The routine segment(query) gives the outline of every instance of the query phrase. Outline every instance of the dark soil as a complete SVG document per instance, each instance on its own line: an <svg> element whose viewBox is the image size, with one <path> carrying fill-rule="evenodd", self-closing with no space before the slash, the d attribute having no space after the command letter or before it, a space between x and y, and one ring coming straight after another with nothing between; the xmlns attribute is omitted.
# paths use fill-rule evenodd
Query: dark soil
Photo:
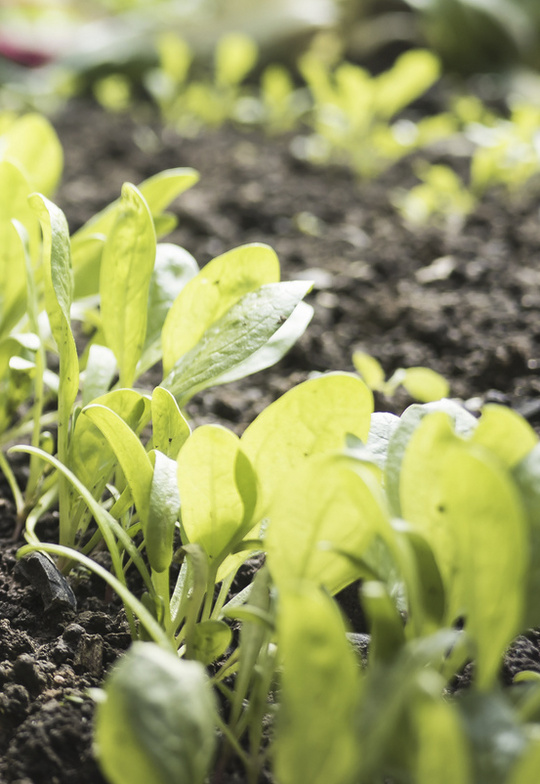
<svg viewBox="0 0 540 784"><path fill-rule="evenodd" d="M352 369L351 354L358 347L379 358L388 374L397 368L424 364L442 373L451 383L452 395L476 407L487 400L506 403L524 414L536 428L540 426L540 201L532 192L512 202L499 193L489 196L458 230L432 225L418 230L405 227L390 203L392 189L413 183L411 161L404 161L373 183L359 185L349 171L339 167L316 168L297 162L290 153L289 141L228 129L184 141L152 124L104 114L93 106L76 102L55 121L66 153L66 173L57 199L74 230L118 194L123 181L137 182L166 167L193 166L201 172L201 182L179 199L176 209L180 222L172 240L190 250L201 265L217 254L245 242L266 241L278 251L285 279L304 277L314 280L314 319L303 338L279 365L256 376L200 395L189 404L188 413L196 423L219 421L239 432L273 399L314 372ZM86 577L73 585L78 601L78 611L57 607L45 612L41 598L15 565L16 545L8 543L14 523L11 500L4 484L0 486L0 781L24 784L97 784L102 781L90 751L92 706L85 689L99 684L108 667L130 642L118 601L108 600L103 585ZM540 669L539 635L531 635L505 663L503 682L518 669ZM378 408L400 412L410 401L403 392L391 400L377 399ZM431 264L442 257L452 257L445 276L439 278Z"/></svg>

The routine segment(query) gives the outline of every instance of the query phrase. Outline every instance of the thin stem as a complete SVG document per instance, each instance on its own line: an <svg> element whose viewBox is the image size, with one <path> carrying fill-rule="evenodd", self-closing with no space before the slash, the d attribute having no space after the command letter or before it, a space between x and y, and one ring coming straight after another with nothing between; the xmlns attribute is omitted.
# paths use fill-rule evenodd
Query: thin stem
<svg viewBox="0 0 540 784"><path fill-rule="evenodd" d="M23 523L25 511L25 504L23 496L11 467L4 454L0 450L0 469L3 473L7 481L12 493L16 508L17 516L17 527Z"/></svg>

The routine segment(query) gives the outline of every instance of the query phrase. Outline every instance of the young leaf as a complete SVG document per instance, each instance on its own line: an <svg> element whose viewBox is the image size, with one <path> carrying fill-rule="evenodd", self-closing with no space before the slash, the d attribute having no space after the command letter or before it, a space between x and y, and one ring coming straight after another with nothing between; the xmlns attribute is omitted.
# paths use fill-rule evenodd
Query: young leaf
<svg viewBox="0 0 540 784"><path fill-rule="evenodd" d="M30 204L39 219L43 235L43 255L46 311L48 315L53 336L57 344L60 357L60 377L62 401L69 412L77 394L79 379L79 369L77 352L70 324L70 314L73 286L70 253L69 232L66 219L62 211L42 195L35 194L30 197Z"/></svg>
<svg viewBox="0 0 540 784"><path fill-rule="evenodd" d="M401 383L410 395L415 399L425 403L436 401L447 397L449 393L449 385L445 378L429 368L421 367L412 367L403 370L404 374Z"/></svg>
<svg viewBox="0 0 540 784"><path fill-rule="evenodd" d="M181 448L188 438L191 431L188 423L182 414L173 396L165 389L157 386L152 392L152 405L153 448L160 451L175 461Z"/></svg>
<svg viewBox="0 0 540 784"><path fill-rule="evenodd" d="M369 430L373 401L371 392L362 381L352 374L336 373L322 376L305 382L290 390L264 410L246 430L242 437L242 446L255 468L261 484L261 513L285 476L308 455L342 449L346 434L351 433L365 441Z"/></svg>
<svg viewBox="0 0 540 784"><path fill-rule="evenodd" d="M122 199L118 199L95 215L72 236L72 252L75 275L75 293L78 298L98 294L102 250L104 240L112 228ZM147 203L155 223L159 221L163 209L180 194L195 184L199 178L198 173L188 167L165 170L147 179L138 186L138 190ZM162 236L157 230L158 236Z"/></svg>
<svg viewBox="0 0 540 784"><path fill-rule="evenodd" d="M353 364L355 368L370 389L374 390L378 390L384 385L385 377L384 371L378 360L366 353L361 351L354 351L352 358Z"/></svg>
<svg viewBox="0 0 540 784"><path fill-rule="evenodd" d="M533 429L523 417L506 407L492 404L483 407L481 417L471 439L471 443L482 445L488 449L507 467L511 469L518 465L538 443L538 438Z"/></svg>
<svg viewBox="0 0 540 784"><path fill-rule="evenodd" d="M459 404L449 399L423 405L415 404L408 407L401 417L399 424L394 430L388 446L385 470L385 483L388 499L394 516L402 518L399 487L401 466L404 454L410 439L422 420L428 413L436 411L444 411L451 417L457 434L466 436L470 435L477 425L477 420Z"/></svg>
<svg viewBox="0 0 540 784"><path fill-rule="evenodd" d="M280 272L278 259L275 253L269 246L254 243L238 247L217 257L208 263L181 291L170 310L163 327L162 340L164 375L168 375L180 358L196 346L206 331L214 325L246 294L254 291L264 285L279 281Z"/></svg>
<svg viewBox="0 0 540 784"><path fill-rule="evenodd" d="M115 454L107 439L87 416L79 416L76 420L69 448L69 464L75 474L92 493L96 498L100 497L108 480L116 462ZM112 391L99 398L94 399L93 403L110 409L120 416L134 432L138 432L148 422L150 411L150 401L135 391L121 389Z"/></svg>
<svg viewBox="0 0 540 784"><path fill-rule="evenodd" d="M360 683L358 667L353 651L345 635L345 628L336 604L320 590L312 586L301 591L281 594L278 618L278 643L283 662L281 682L281 704L274 747L274 770L279 784L297 784L303 781L312 784L352 784L357 780L358 766L358 741L355 717L360 695Z"/></svg>
<svg viewBox="0 0 540 784"><path fill-rule="evenodd" d="M375 483L369 474L362 478L333 457L315 454L280 476L279 483L267 506L267 513L270 520L265 540L269 569L277 586L283 588L305 580L322 585L332 594L337 592L353 581L358 575L357 567L336 550L344 550L360 557L376 534L385 534L387 523Z"/></svg>
<svg viewBox="0 0 540 784"><path fill-rule="evenodd" d="M99 344L94 344L90 346L86 368L84 374L84 380L82 402L83 406L87 405L96 399L106 394L109 390L115 375L117 366L115 357L111 350Z"/></svg>
<svg viewBox="0 0 540 784"><path fill-rule="evenodd" d="M529 535L529 552L530 560L525 591L525 612L523 622L523 628L530 628L540 626L540 610L538 599L540 592L540 446L536 445L518 465L513 468L512 475L518 486L527 516Z"/></svg>
<svg viewBox="0 0 540 784"><path fill-rule="evenodd" d="M476 642L478 683L482 689L490 686L497 672L504 649L519 630L523 606L523 588L527 565L527 533L523 510L515 485L506 469L485 450L456 436L447 415L436 411L425 418L412 437L403 460L400 483L401 503L404 518L423 531L435 554L449 597L451 622L459 615L465 615L467 631Z"/></svg>
<svg viewBox="0 0 540 784"><path fill-rule="evenodd" d="M156 238L151 213L142 195L133 185L125 184L122 189L122 196L115 221L105 244L100 274L101 313L104 333L108 346L116 356L120 374L120 385L124 387L132 386L138 361L141 357L146 335L149 286L156 255Z"/></svg>
<svg viewBox="0 0 540 784"><path fill-rule="evenodd" d="M23 315L26 302L26 277L23 245L11 222L15 220L24 226L27 236L28 249L32 259L37 260L39 242L39 225L35 214L28 203L30 189L27 181L18 167L13 162L0 160L0 335L7 334Z"/></svg>
<svg viewBox="0 0 540 784"><path fill-rule="evenodd" d="M236 368L265 344L291 314L310 288L312 284L299 281L262 285L257 291L248 293L219 319L210 326L194 347L181 357L161 385L172 393L181 405L197 392L219 382L225 375Z"/></svg>
<svg viewBox="0 0 540 784"><path fill-rule="evenodd" d="M180 500L176 475L176 461L157 451L150 452L154 464L154 468L150 490L147 519L142 519L145 544L147 556L152 569L156 572L164 572L172 563L175 526L180 512Z"/></svg>
<svg viewBox="0 0 540 784"><path fill-rule="evenodd" d="M222 621L214 620L208 620L198 623L195 627L192 641L195 658L202 663L208 665L225 653L231 642L232 638L232 633L230 627Z"/></svg>
<svg viewBox="0 0 540 784"><path fill-rule="evenodd" d="M412 714L418 741L418 749L416 757L416 775L414 781L420 784L472 784L472 774L467 740L459 717L453 705L437 697L432 699L426 695L416 701Z"/></svg>
<svg viewBox="0 0 540 784"><path fill-rule="evenodd" d="M240 449L240 440L231 432L222 427L213 425L203 425L195 430L183 446L178 456L178 483L182 505L182 524L189 540L202 546L211 561L220 562L251 527L256 498L256 480L249 461Z"/></svg>
<svg viewBox="0 0 540 784"><path fill-rule="evenodd" d="M31 113L17 119L8 130L2 134L2 142L0 152L0 159L13 161L22 171L32 191L38 191L50 197L54 191L62 173L63 163L63 152L56 133L48 120L39 114Z"/></svg>
<svg viewBox="0 0 540 784"><path fill-rule="evenodd" d="M143 369L150 367L161 359L161 333L165 319L175 299L187 282L193 278L199 271L196 261L187 251L180 247L169 243L159 243L156 249L156 259L150 283L148 303L148 317L146 339L144 352L140 362Z"/></svg>
<svg viewBox="0 0 540 784"><path fill-rule="evenodd" d="M245 360L220 376L215 382L218 385L232 382L270 367L278 362L290 349L304 332L312 318L314 310L312 306L302 301L295 308L291 314L263 346L252 354Z"/></svg>
<svg viewBox="0 0 540 784"><path fill-rule="evenodd" d="M253 67L257 59L257 45L248 35L233 32L225 35L218 41L215 52L215 60L216 82L218 86L231 87L239 84Z"/></svg>
<svg viewBox="0 0 540 784"><path fill-rule="evenodd" d="M82 413L102 432L113 450L125 476L133 497L144 530L148 519L150 497L153 475L152 463L141 442L135 433L118 414L105 406L94 403L84 409Z"/></svg>
<svg viewBox="0 0 540 784"><path fill-rule="evenodd" d="M96 716L96 750L100 766L111 784L168 784L203 784L211 763L215 746L216 707L209 682L203 667L197 662L182 660L150 643L135 643L130 650L112 670L105 683L105 701L97 705Z"/></svg>

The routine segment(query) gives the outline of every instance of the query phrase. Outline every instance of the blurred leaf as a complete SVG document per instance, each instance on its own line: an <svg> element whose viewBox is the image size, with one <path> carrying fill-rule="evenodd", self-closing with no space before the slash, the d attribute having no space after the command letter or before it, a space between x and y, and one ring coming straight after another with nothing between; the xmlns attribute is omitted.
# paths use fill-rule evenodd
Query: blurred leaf
<svg viewBox="0 0 540 784"><path fill-rule="evenodd" d="M95 742L100 767L111 784L178 784L203 784L212 761L215 745L216 708L209 682L203 667L198 662L179 660L176 655L163 650L151 643L135 643L130 650L114 667L105 682L105 700L97 705Z"/></svg>

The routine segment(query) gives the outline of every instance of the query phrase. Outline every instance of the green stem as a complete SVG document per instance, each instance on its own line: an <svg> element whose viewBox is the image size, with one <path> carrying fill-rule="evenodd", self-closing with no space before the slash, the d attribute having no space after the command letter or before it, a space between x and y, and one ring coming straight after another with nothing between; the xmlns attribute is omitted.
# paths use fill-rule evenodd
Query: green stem
<svg viewBox="0 0 540 784"><path fill-rule="evenodd" d="M24 519L25 509L25 504L23 496L11 467L4 454L0 450L0 469L4 475L7 481L12 493L16 508L17 516L17 527L21 524Z"/></svg>
<svg viewBox="0 0 540 784"><path fill-rule="evenodd" d="M68 479L61 473L58 478L59 492L59 543L72 548L75 544L75 531L71 525L70 512L70 488ZM58 459L66 468L68 464L68 450L69 422L71 411L71 406L67 405L60 387L60 395L58 417L58 442L57 447Z"/></svg>
<svg viewBox="0 0 540 784"><path fill-rule="evenodd" d="M152 578L152 582L157 595L161 601L161 607L163 615L160 621L167 634L173 638L171 626L170 599L169 593L170 589L169 572L169 568L159 572L152 570L151 574Z"/></svg>
<svg viewBox="0 0 540 784"><path fill-rule="evenodd" d="M211 615L214 596L215 584L219 564L213 563L209 564L206 592L204 605L201 616L201 621L205 621L209 619Z"/></svg>

